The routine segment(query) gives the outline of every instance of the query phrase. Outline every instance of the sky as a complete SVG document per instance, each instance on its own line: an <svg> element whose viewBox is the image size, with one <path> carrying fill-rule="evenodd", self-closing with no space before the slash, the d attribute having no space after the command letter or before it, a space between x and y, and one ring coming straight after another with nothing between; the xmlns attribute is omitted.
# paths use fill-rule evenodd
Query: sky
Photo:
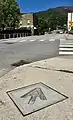
<svg viewBox="0 0 73 120"><path fill-rule="evenodd" d="M50 8L54 8L60 6L73 6L73 0L17 0L18 3L20 8L21 13L29 13L42 11L46 10Z"/></svg>

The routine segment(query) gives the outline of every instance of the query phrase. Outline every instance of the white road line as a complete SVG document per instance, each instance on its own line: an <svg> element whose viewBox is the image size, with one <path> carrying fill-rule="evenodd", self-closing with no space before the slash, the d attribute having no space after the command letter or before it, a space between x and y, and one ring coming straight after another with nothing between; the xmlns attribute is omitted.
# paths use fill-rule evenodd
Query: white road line
<svg viewBox="0 0 73 120"><path fill-rule="evenodd" d="M59 54L61 54L68 55L66 54L70 55L73 55L73 52L59 52Z"/></svg>
<svg viewBox="0 0 73 120"><path fill-rule="evenodd" d="M35 39L31 39L33 40L29 40L30 42L37 41Z"/></svg>
<svg viewBox="0 0 73 120"><path fill-rule="evenodd" d="M42 40L38 40L41 41L45 41L43 38Z"/></svg>
<svg viewBox="0 0 73 120"><path fill-rule="evenodd" d="M59 50L62 50L73 51L73 48L59 48Z"/></svg>
<svg viewBox="0 0 73 120"><path fill-rule="evenodd" d="M24 42L28 40L22 40L18 42Z"/></svg>
<svg viewBox="0 0 73 120"><path fill-rule="evenodd" d="M63 45L58 46L60 47L73 47L73 45L63 44Z"/></svg>
<svg viewBox="0 0 73 120"><path fill-rule="evenodd" d="M51 39L48 41L55 41L55 39Z"/></svg>
<svg viewBox="0 0 73 120"><path fill-rule="evenodd" d="M67 40L65 39L59 39L62 40Z"/></svg>

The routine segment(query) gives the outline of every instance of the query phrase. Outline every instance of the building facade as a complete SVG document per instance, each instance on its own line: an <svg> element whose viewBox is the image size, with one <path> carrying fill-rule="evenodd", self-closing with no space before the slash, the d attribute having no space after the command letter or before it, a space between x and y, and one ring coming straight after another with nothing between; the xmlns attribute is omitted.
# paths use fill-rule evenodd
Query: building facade
<svg viewBox="0 0 73 120"><path fill-rule="evenodd" d="M33 35L38 32L38 19L36 15L32 14L25 14L27 13L23 14L25 13L21 14L20 27L20 28L24 28L31 29L31 34Z"/></svg>
<svg viewBox="0 0 73 120"><path fill-rule="evenodd" d="M8 28L5 30L4 31L0 31L0 39L6 39L10 38L23 37L33 35L37 35L38 33L38 19L36 15L32 14L21 14L20 25L19 23L19 28L14 29Z"/></svg>

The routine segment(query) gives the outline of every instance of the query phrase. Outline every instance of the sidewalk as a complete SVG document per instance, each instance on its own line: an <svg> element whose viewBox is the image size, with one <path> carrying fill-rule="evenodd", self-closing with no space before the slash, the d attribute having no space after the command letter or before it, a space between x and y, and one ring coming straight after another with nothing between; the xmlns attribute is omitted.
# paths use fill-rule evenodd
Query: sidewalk
<svg viewBox="0 0 73 120"><path fill-rule="evenodd" d="M73 73L69 73L57 71L62 69L69 70L73 71L73 59L70 59L57 57L55 58L49 59L36 62L32 63L28 65L21 66L11 71L7 74L4 76L0 78L0 120L73 120ZM14 104L6 93L8 91L25 86L33 84L38 82L42 82L47 85L50 86L55 89L61 93L65 94L69 98L57 104L55 104L51 106L34 113L29 115L25 117L22 116L22 115Z"/></svg>

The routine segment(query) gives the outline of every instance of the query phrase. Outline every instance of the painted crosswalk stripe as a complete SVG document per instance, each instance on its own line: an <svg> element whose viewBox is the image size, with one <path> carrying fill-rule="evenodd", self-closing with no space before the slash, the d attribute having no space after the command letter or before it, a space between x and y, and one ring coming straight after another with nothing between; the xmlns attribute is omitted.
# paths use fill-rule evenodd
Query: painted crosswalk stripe
<svg viewBox="0 0 73 120"><path fill-rule="evenodd" d="M73 51L73 48L59 48L59 50L65 51L63 50L69 51Z"/></svg>
<svg viewBox="0 0 73 120"><path fill-rule="evenodd" d="M66 45L62 44L64 45L61 44L59 47L69 47L67 48L71 47L72 49L73 46L73 45L64 44Z"/></svg>
<svg viewBox="0 0 73 120"><path fill-rule="evenodd" d="M48 41L55 41L55 39L51 39Z"/></svg>
<svg viewBox="0 0 73 120"><path fill-rule="evenodd" d="M73 55L73 52L59 52L59 54L69 55Z"/></svg>
<svg viewBox="0 0 73 120"><path fill-rule="evenodd" d="M24 42L28 40L22 40L18 42Z"/></svg>
<svg viewBox="0 0 73 120"><path fill-rule="evenodd" d="M38 41L44 41L44 39L40 40Z"/></svg>
<svg viewBox="0 0 73 120"><path fill-rule="evenodd" d="M66 40L64 39L59 39L62 40Z"/></svg>
<svg viewBox="0 0 73 120"><path fill-rule="evenodd" d="M30 40L28 40L32 42L37 40L34 39Z"/></svg>

